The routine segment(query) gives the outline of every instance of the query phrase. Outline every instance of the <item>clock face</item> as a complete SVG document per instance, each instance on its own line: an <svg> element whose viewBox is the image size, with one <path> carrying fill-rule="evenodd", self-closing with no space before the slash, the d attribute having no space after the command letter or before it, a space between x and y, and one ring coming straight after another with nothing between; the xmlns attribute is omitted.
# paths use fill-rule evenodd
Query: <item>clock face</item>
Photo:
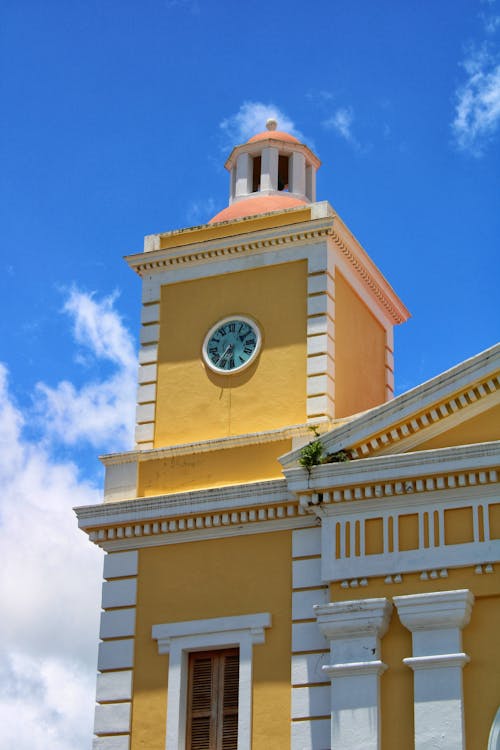
<svg viewBox="0 0 500 750"><path fill-rule="evenodd" d="M260 349L261 341L261 335L257 324L249 318L240 316L232 316L220 321L208 331L203 344L203 357L209 368L218 373L232 373L240 371L249 365L256 357Z"/></svg>

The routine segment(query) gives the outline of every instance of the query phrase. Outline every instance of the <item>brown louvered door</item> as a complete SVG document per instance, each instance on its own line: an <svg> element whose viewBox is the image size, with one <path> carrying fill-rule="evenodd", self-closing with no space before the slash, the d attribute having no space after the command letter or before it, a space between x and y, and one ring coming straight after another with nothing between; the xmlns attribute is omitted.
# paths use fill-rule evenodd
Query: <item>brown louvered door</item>
<svg viewBox="0 0 500 750"><path fill-rule="evenodd" d="M239 654L237 649L220 651L190 653L189 664L187 735L187 750L237 750L238 720Z"/></svg>

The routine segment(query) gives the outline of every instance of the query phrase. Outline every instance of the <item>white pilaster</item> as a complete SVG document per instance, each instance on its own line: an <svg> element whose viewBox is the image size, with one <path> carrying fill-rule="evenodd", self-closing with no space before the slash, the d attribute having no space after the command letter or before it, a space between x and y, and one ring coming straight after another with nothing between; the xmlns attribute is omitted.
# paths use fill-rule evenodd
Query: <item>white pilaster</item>
<svg viewBox="0 0 500 750"><path fill-rule="evenodd" d="M289 176L290 192L300 195L305 195L306 191L306 174L305 157L303 153L293 151L290 157L289 164Z"/></svg>
<svg viewBox="0 0 500 750"><path fill-rule="evenodd" d="M474 596L468 589L393 597L402 624L412 632L413 656L402 661L414 670L414 704L415 750L464 750L465 740L462 677L462 668L470 659L462 650L462 630L469 622Z"/></svg>
<svg viewBox="0 0 500 750"><path fill-rule="evenodd" d="M309 164L306 168L306 185L305 190L306 196L313 204L316 200L316 168Z"/></svg>
<svg viewBox="0 0 500 750"><path fill-rule="evenodd" d="M381 750L380 698L380 675L387 667L380 659L380 640L387 630L392 610L392 604L384 598L331 603L315 606L314 610L320 630L330 642L330 664L323 666L323 671L331 678L331 746L345 750Z"/></svg>
<svg viewBox="0 0 500 750"><path fill-rule="evenodd" d="M248 195L251 191L250 182L252 175L252 159L249 153L240 153L237 159L236 170L235 195L236 198Z"/></svg>
<svg viewBox="0 0 500 750"><path fill-rule="evenodd" d="M278 187L278 170L279 152L277 148L271 147L262 149L261 168L261 183L260 192L271 191L277 191Z"/></svg>

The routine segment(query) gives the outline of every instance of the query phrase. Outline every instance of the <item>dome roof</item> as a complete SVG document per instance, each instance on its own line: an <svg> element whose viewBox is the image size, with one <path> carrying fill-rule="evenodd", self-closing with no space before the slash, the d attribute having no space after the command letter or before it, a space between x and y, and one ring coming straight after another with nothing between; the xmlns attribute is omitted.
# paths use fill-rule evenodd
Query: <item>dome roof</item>
<svg viewBox="0 0 500 750"><path fill-rule="evenodd" d="M250 216L307 205L307 201L283 193L279 195L274 194L270 195L260 195L235 202L221 211L209 221L209 224L217 223Z"/></svg>
<svg viewBox="0 0 500 750"><path fill-rule="evenodd" d="M263 140L272 139L300 144L300 141L295 137L287 132L275 130L267 130L262 132L251 137L246 143L251 143Z"/></svg>

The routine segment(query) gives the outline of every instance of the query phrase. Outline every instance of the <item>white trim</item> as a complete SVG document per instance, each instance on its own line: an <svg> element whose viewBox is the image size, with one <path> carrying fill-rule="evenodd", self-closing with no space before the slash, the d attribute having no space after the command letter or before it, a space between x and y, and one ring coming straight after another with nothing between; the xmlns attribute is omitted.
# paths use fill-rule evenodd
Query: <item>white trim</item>
<svg viewBox="0 0 500 750"><path fill-rule="evenodd" d="M189 455L257 444L262 444L290 439L299 436L311 436L309 423L303 423L254 433L249 433L188 443L183 443L172 446L159 447L149 450L142 449L104 455L99 456L100 461L106 466L135 462L142 462L184 455ZM324 431L330 428L332 422L325 420L318 420L318 428ZM144 400L139 403L146 403L155 400L155 391L144 393ZM140 386L139 390L143 389L156 387L156 385ZM345 423L345 419L341 419L341 424Z"/></svg>
<svg viewBox="0 0 500 750"><path fill-rule="evenodd" d="M129 750L130 746L130 738L129 733L125 735L117 735L97 737L93 738L92 750Z"/></svg>
<svg viewBox="0 0 500 750"><path fill-rule="evenodd" d="M489 736L488 746L487 750L500 750L500 708L498 708L494 719L491 728Z"/></svg>
<svg viewBox="0 0 500 750"><path fill-rule="evenodd" d="M331 746L345 750L381 750L381 715L380 676L387 667L380 659L380 641L388 628L393 606L386 598L377 598L315 605L314 610L320 631L330 642L330 663L323 666L322 670L331 680Z"/></svg>
<svg viewBox="0 0 500 750"><path fill-rule="evenodd" d="M402 660L414 673L414 706L415 750L427 750L431 747L437 750L465 750L464 703L461 671L470 658L462 651L462 630L469 622L474 599L472 592L463 589L393 597L400 621L412 633L413 655Z"/></svg>
<svg viewBox="0 0 500 750"><path fill-rule="evenodd" d="M271 616L268 612L248 615L154 625L152 629L152 637L157 641L159 654L169 654L166 742L165 750L185 750L186 720L187 672L189 652L209 649L235 646L239 648L240 660L238 721L238 750L251 750L252 696L252 648L254 644L263 644L265 638L264 629L271 627Z"/></svg>
<svg viewBox="0 0 500 750"><path fill-rule="evenodd" d="M453 397L462 389L469 389L481 380L493 377L500 367L500 343L467 360L397 397L350 420L348 424L334 429L322 436L321 440L326 453L332 453L358 444L393 427L440 402ZM406 449L410 443L413 445L428 439L430 428L423 428L415 435L410 435L407 442L399 437L397 449L393 446L387 448L385 452ZM489 408L496 399L486 395L472 404L468 404L457 418L464 419L464 413L470 416L480 412L480 408ZM433 427L434 430L448 429L458 416L450 415L438 420ZM283 466L288 467L295 465L299 457L299 451L292 451L280 459Z"/></svg>

